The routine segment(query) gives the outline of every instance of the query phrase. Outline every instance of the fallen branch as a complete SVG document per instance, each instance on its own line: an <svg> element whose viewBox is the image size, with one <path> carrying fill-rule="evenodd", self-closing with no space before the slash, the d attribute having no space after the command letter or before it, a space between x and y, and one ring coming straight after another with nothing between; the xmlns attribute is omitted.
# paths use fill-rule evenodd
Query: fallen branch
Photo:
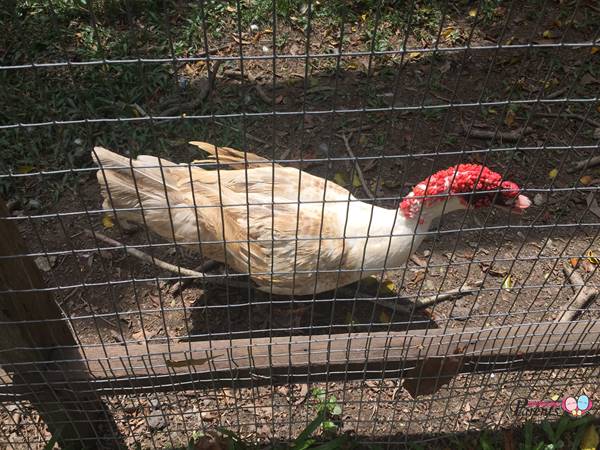
<svg viewBox="0 0 600 450"><path fill-rule="evenodd" d="M567 168L567 173L572 173L576 172L580 170L587 169L600 165L600 156L595 156L583 160L577 161Z"/></svg>
<svg viewBox="0 0 600 450"><path fill-rule="evenodd" d="M244 72L243 77L241 71L237 70L228 70L223 73L228 76L245 78L253 84L252 86L256 91L258 95L265 103L269 104L273 104L273 98L266 93L262 86L258 81L252 74L248 72Z"/></svg>
<svg viewBox="0 0 600 450"><path fill-rule="evenodd" d="M480 139L500 139L506 141L517 141L524 136L533 132L533 129L529 127L511 131L487 130L476 128L472 128L470 129L466 126L464 126L464 131L467 136Z"/></svg>
<svg viewBox="0 0 600 450"><path fill-rule="evenodd" d="M101 233L87 229L83 229L83 232L89 236L94 237L106 243L115 247L122 247L126 253L152 265L179 275L203 279L208 283L223 285L227 285L231 287L239 287L244 288L248 287L248 283L234 281L230 280L226 277L219 277L207 275L206 273L200 272L175 265L159 259L145 253L135 248L128 247L118 241L111 238Z"/></svg>
<svg viewBox="0 0 600 450"><path fill-rule="evenodd" d="M366 181L363 173L349 144L349 138L344 134L339 135L343 139L347 152L352 159L354 163L355 169L361 182L362 187L365 194L373 201L375 197L369 188Z"/></svg>
<svg viewBox="0 0 600 450"><path fill-rule="evenodd" d="M533 115L541 117L552 117L557 118L576 119L585 122L597 128L600 128L600 122L594 120L590 118L580 114L572 113L553 113L537 112Z"/></svg>
<svg viewBox="0 0 600 450"><path fill-rule="evenodd" d="M373 301L379 305L390 309L396 312L398 312L410 314L413 309L420 309L428 307L440 302L459 298L466 295L478 292L479 288L483 285L483 281L479 280L471 285L464 284L463 286L433 295L419 298L414 303L414 305L399 305L397 301L393 301L381 299L373 299Z"/></svg>
<svg viewBox="0 0 600 450"><path fill-rule="evenodd" d="M215 61L211 70L209 65L208 70L207 81L199 94L191 101L173 106L162 111L161 115L166 116L176 115L183 110L191 110L200 106L206 99L213 90L217 73L222 63L223 62L220 60ZM163 102L163 107L171 103L171 101ZM179 96L172 101L175 102L179 101Z"/></svg>
<svg viewBox="0 0 600 450"><path fill-rule="evenodd" d="M566 86L551 93L545 96L545 99L554 99L559 97L565 93L566 93L569 87L567 86Z"/></svg>
<svg viewBox="0 0 600 450"><path fill-rule="evenodd" d="M572 286L575 293L573 300L569 304L568 309L559 314L555 320L555 322L567 322L575 320L577 316L581 314L586 307L599 293L598 289L586 285L582 277L576 270L565 263L563 266L563 271L567 279Z"/></svg>
<svg viewBox="0 0 600 450"><path fill-rule="evenodd" d="M174 297L178 295L182 291L196 280L187 278L186 279L178 281L172 285L169 289L169 293ZM201 265L192 270L205 273L218 267L220 263L214 260L209 260Z"/></svg>

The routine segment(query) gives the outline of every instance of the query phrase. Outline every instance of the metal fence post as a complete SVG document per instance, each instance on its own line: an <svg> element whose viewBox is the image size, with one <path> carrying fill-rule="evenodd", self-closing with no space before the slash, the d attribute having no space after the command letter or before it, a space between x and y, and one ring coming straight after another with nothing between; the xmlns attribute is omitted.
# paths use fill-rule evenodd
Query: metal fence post
<svg viewBox="0 0 600 450"><path fill-rule="evenodd" d="M28 257L25 245L14 222L5 218L9 215L4 201L0 198L0 321L2 325L0 336L0 366L10 374L20 394L19 399L28 400L37 410L52 434L55 441L64 449L82 449L113 448L121 446L117 428L100 397L91 387L89 373L69 325L50 292L44 290L44 284L41 274L32 257Z"/></svg>

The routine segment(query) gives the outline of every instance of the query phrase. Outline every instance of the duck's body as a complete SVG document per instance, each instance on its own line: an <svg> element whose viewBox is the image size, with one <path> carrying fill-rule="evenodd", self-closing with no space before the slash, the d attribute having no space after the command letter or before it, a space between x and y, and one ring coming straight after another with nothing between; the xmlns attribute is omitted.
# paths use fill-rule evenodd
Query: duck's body
<svg viewBox="0 0 600 450"><path fill-rule="evenodd" d="M195 165L174 164L166 160L144 155L132 160L96 146L92 155L102 169L97 172L104 198L104 208L116 211L116 218L123 223L132 222L144 225L164 238L195 249L205 257L223 262L239 273L248 274L261 290L278 294L310 295L346 285L373 273L380 273L386 268L396 268L405 264L411 253L418 248L433 218L463 207L456 197L446 202L444 209L440 203L424 209L424 214L411 214L409 204L406 211L382 208L359 201L347 190L333 182L290 167L284 167L252 154L198 142L194 143L217 158L218 164L228 164L228 170L207 170ZM140 208L134 211L118 211L126 208Z"/></svg>

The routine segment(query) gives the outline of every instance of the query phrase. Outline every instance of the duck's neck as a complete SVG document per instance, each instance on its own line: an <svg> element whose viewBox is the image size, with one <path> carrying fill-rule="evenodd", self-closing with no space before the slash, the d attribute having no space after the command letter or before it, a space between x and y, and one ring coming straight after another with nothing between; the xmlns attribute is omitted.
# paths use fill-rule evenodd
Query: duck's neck
<svg viewBox="0 0 600 450"><path fill-rule="evenodd" d="M465 205L456 197L439 197L431 199L415 199L413 192L405 197L400 206L400 214L407 225L414 225L415 230L427 231L434 220L438 219L444 215L455 211L465 209Z"/></svg>

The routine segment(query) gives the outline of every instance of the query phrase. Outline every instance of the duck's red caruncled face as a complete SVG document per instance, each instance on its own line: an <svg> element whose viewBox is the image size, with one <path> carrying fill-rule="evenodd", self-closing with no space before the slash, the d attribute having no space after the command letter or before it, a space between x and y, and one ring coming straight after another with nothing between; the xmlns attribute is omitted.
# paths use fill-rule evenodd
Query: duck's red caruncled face
<svg viewBox="0 0 600 450"><path fill-rule="evenodd" d="M512 212L519 213L530 206L531 202L526 196L520 194L521 188L515 183L503 180L501 175L484 166L475 164L460 164L435 173L415 186L412 191L401 203L400 208L406 217L411 218L418 216L421 206L428 207L436 203L441 202L452 196L459 196L459 200L465 207L470 206L477 208L481 207L494 206L509 208Z"/></svg>

